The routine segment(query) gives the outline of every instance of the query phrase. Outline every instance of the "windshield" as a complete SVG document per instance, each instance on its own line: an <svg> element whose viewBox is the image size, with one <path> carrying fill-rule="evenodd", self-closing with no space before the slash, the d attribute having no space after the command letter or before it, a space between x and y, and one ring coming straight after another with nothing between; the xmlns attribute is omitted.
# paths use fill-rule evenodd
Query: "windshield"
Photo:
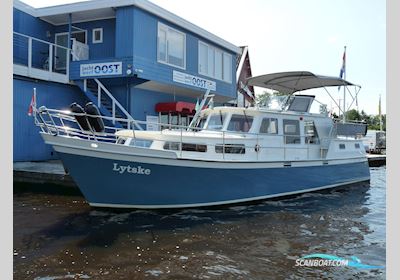
<svg viewBox="0 0 400 280"><path fill-rule="evenodd" d="M226 116L226 114L223 114L220 112L216 114L212 114L209 119L206 129L211 130L220 130L224 127L223 126Z"/></svg>

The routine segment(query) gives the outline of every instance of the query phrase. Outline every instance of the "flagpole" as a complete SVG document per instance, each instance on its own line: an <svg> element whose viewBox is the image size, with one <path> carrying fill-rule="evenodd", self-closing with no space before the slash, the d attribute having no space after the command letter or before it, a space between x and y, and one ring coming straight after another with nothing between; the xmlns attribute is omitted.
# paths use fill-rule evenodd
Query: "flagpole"
<svg viewBox="0 0 400 280"><path fill-rule="evenodd" d="M343 86L343 123L347 122L346 121L346 86ZM343 76L344 74L344 80L346 80L346 71L347 73L346 64L346 46L344 46L344 71Z"/></svg>
<svg viewBox="0 0 400 280"><path fill-rule="evenodd" d="M382 125L383 127L382 121L381 106L381 93L379 96L379 112L380 126L380 131L381 131L383 130Z"/></svg>
<svg viewBox="0 0 400 280"><path fill-rule="evenodd" d="M36 87L33 88L34 103L33 114L35 118L36 116L36 105L37 107L36 100L37 100L36 97Z"/></svg>

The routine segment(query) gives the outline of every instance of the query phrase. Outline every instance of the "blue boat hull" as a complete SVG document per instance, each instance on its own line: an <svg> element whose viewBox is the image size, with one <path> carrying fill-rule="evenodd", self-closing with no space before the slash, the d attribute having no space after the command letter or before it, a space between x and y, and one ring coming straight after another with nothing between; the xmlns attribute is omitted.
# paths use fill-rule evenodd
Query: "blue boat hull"
<svg viewBox="0 0 400 280"><path fill-rule="evenodd" d="M208 206L249 201L324 189L357 182L369 180L369 170L367 161L342 164L331 164L297 167L240 168L211 168L158 164L156 160L152 163L126 161L86 156L64 153L60 153L61 159L90 205L102 207L162 208L170 208Z"/></svg>

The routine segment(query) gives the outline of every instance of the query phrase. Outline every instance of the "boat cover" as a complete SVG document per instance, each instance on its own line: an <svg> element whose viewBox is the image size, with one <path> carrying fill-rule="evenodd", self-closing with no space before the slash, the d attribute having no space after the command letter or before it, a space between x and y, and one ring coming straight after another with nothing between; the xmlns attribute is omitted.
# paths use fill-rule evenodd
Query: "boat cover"
<svg viewBox="0 0 400 280"><path fill-rule="evenodd" d="M256 86L270 89L278 91L285 94L292 94L299 91L330 86L358 86L338 77L334 77L317 75L307 71L294 71L292 72L285 72L268 74L254 77L247 79L247 85L252 86Z"/></svg>

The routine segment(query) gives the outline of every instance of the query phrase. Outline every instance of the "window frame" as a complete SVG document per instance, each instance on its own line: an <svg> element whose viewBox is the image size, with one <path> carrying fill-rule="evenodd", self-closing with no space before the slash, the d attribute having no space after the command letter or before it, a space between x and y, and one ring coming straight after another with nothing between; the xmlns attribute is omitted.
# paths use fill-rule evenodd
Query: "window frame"
<svg viewBox="0 0 400 280"><path fill-rule="evenodd" d="M163 23L159 22L158 21L157 32L157 62L163 64L181 69L186 70L186 35L185 33L167 25ZM168 61L169 53L169 46L168 42L169 42L170 31L172 31L182 35L183 39L183 66L177 65L172 63ZM160 58L160 53L159 49L160 45L160 35L159 37L160 32L161 31L165 32L165 61Z"/></svg>
<svg viewBox="0 0 400 280"><path fill-rule="evenodd" d="M206 122L204 126L204 130L219 131L225 130L224 129L224 128L226 125L228 117L230 121L230 119L229 114L225 113L226 112L222 113L221 111L217 111L219 112L217 113L214 112L208 115L207 118ZM209 128L210 121L213 119L214 115L217 118L222 118L221 129ZM215 125L214 123L213 125Z"/></svg>
<svg viewBox="0 0 400 280"><path fill-rule="evenodd" d="M93 28L92 31L92 44L96 44L103 43L104 33L104 32L103 28ZM100 39L98 40L95 39L95 33L98 31L100 31Z"/></svg>
<svg viewBox="0 0 400 280"><path fill-rule="evenodd" d="M259 131L260 134L277 135L279 134L279 129L278 118L268 117L263 117L261 120L260 124ZM264 120L268 120L269 121L269 125L267 129L267 132L262 132L261 129L262 129ZM270 129L271 121L274 121L275 125L275 133L268 132L269 127Z"/></svg>
<svg viewBox="0 0 400 280"><path fill-rule="evenodd" d="M233 65L232 60L232 54L225 51L212 45L206 43L200 40L198 42L198 74L217 80L228 83L232 83L233 79L232 74ZM205 65L205 72L201 66L201 61L203 61L201 58L202 52L200 51L201 45L206 48L207 57L203 58L207 65ZM220 67L221 73L221 78L217 77L217 71L216 61L217 53L220 53L221 57L221 63ZM210 63L210 53L212 53L212 73L209 73ZM229 71L226 71L225 66L225 60L229 61L229 65L230 67Z"/></svg>
<svg viewBox="0 0 400 280"><path fill-rule="evenodd" d="M300 124L300 121L295 119L283 119L282 122L282 126L284 139L284 143L287 145L297 145L302 144ZM286 130L286 126L288 125L296 127L295 132L287 132ZM287 139L293 139L293 142L289 140Z"/></svg>
<svg viewBox="0 0 400 280"><path fill-rule="evenodd" d="M227 122L226 129L227 132L246 133L250 133L251 129L253 128L254 120L254 116L236 113L232 113L229 119L229 122ZM249 126L247 130L248 131L242 130L238 130L230 128L230 124L231 125L233 120L234 120L236 124L237 122L243 129L246 122ZM243 121L242 123L239 123L238 120Z"/></svg>
<svg viewBox="0 0 400 280"><path fill-rule="evenodd" d="M239 144L239 143L237 144L216 144L215 147L215 153L218 154L227 154L238 155L238 154L242 155L246 153L246 146L243 144Z"/></svg>

